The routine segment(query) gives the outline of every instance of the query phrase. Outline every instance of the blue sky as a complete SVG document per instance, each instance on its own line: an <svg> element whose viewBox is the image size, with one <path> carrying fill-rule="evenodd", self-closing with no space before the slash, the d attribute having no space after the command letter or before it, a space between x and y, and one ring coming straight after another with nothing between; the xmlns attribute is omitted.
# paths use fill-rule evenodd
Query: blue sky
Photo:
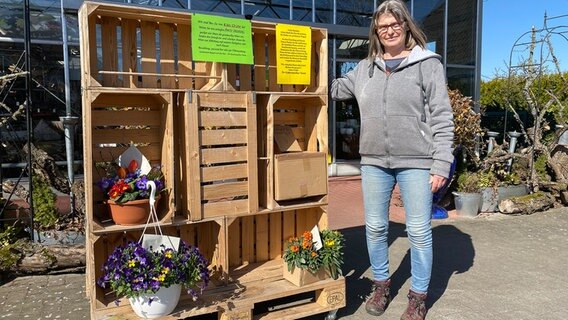
<svg viewBox="0 0 568 320"><path fill-rule="evenodd" d="M556 36L551 37L555 54L560 61L563 71L568 71L568 0L483 0L483 14L482 55L481 68L482 80L489 80L495 76L497 70L506 75L512 49L515 41L534 26L540 30L544 25L544 18L545 10L549 18L567 15L564 17L548 20L548 28L557 27L555 31L567 31L564 35L567 39ZM526 57L528 51L525 46L515 46L513 52L512 65L517 65L520 56ZM517 43L530 42L530 36L526 35ZM562 28L558 26L567 26ZM539 45L537 49L541 50Z"/></svg>

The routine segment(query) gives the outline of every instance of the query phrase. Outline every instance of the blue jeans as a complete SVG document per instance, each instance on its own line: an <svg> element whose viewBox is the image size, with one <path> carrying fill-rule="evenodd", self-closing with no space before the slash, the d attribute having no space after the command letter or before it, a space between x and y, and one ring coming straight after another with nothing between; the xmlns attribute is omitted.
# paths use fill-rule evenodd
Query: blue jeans
<svg viewBox="0 0 568 320"><path fill-rule="evenodd" d="M429 181L430 175L429 170L421 169L389 169L365 164L361 168L362 178L362 187L365 213L366 229L366 239L373 276L375 280L386 280L390 277L389 272L388 242L389 208L392 192L396 183L398 183L406 215L406 229L410 245L411 271L411 289L418 293L427 293L431 276L433 256L431 222L432 198L431 187Z"/></svg>

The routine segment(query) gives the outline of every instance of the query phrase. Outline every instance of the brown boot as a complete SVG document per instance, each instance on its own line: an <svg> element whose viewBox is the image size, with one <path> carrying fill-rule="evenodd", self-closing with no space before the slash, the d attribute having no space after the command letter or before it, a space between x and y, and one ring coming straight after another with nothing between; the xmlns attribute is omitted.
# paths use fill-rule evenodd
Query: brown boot
<svg viewBox="0 0 568 320"><path fill-rule="evenodd" d="M370 314L375 316L379 316L383 314L391 300L390 293L390 285L391 281L389 279L385 281L373 281L373 291L371 295L368 299L365 306L366 311Z"/></svg>
<svg viewBox="0 0 568 320"><path fill-rule="evenodd" d="M408 296L409 301L406 309L400 319L403 320L424 320L427 312L425 301L427 296L426 294L422 294L416 293L410 290Z"/></svg>

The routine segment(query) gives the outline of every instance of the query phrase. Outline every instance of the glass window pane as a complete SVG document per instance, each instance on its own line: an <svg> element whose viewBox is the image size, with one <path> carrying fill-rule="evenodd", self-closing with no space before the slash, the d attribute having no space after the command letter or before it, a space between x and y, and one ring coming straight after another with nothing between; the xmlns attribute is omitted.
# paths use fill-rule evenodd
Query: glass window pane
<svg viewBox="0 0 568 320"><path fill-rule="evenodd" d="M289 0L282 0L264 1L254 0L252 1L245 1L245 15L250 15L270 18L277 19L290 20L290 4Z"/></svg>
<svg viewBox="0 0 568 320"><path fill-rule="evenodd" d="M330 24L333 23L333 0L317 0L316 3L316 22L319 23L326 23Z"/></svg>
<svg viewBox="0 0 568 320"><path fill-rule="evenodd" d="M191 9L196 10L214 12L223 13L236 14L241 15L241 4L240 0L191 0Z"/></svg>
<svg viewBox="0 0 568 320"><path fill-rule="evenodd" d="M448 30L447 64L475 65L475 45L476 23L476 11L477 1L465 0L450 0L448 3L448 25L452 26Z"/></svg>
<svg viewBox="0 0 568 320"><path fill-rule="evenodd" d="M463 95L473 97L474 93L475 79L475 68L455 68L447 67L447 75L448 85L450 89L456 89L460 91Z"/></svg>
<svg viewBox="0 0 568 320"><path fill-rule="evenodd" d="M79 43L80 39L79 33L78 18L77 14L67 14L66 12L65 17L66 17L67 33L68 42Z"/></svg>
<svg viewBox="0 0 568 320"><path fill-rule="evenodd" d="M429 44L428 48L435 48L435 52L441 55L443 54L444 26L444 20L445 0L421 0L419 1L414 1L414 7L413 14L415 19L427 36L427 41Z"/></svg>
<svg viewBox="0 0 568 320"><path fill-rule="evenodd" d="M359 136L360 122L359 108L356 100L336 102L336 108L335 117L336 121L335 130L337 144L335 148L335 155L336 159L356 159L360 158L359 149ZM358 61L345 61L336 63L336 69L338 73L337 77L341 77L353 69L357 65Z"/></svg>
<svg viewBox="0 0 568 320"><path fill-rule="evenodd" d="M355 0L350 0L340 1L336 1L337 5L337 25L347 25L359 27L369 27L372 17L374 10L373 5L373 1Z"/></svg>
<svg viewBox="0 0 568 320"><path fill-rule="evenodd" d="M0 36L4 37L19 38L23 38L24 36L23 6L20 3L19 5L13 4L9 4L4 1L0 5Z"/></svg>
<svg viewBox="0 0 568 320"><path fill-rule="evenodd" d="M312 20L312 1L310 0L294 0L293 3L293 19L291 20L300 21L304 21L311 22Z"/></svg>
<svg viewBox="0 0 568 320"><path fill-rule="evenodd" d="M34 5L30 2L30 18L31 24L30 28L31 38L34 39L55 40L62 41L61 24L61 17L60 4L51 2L52 7L45 7ZM40 1L43 5L45 1Z"/></svg>
<svg viewBox="0 0 568 320"><path fill-rule="evenodd" d="M336 52L337 59L344 59L359 60L363 59L367 56L368 52L368 38L363 39L357 38L337 37L336 44L337 45Z"/></svg>

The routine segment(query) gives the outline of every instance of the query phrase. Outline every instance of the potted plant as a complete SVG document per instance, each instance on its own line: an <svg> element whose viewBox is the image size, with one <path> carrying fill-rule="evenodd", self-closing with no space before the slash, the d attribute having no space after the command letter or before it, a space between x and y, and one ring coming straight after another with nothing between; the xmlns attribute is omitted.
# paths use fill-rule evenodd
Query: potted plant
<svg viewBox="0 0 568 320"><path fill-rule="evenodd" d="M163 316L172 312L178 303L182 285L186 288L187 292L196 300L198 296L209 283L209 271L207 267L208 263L197 247L193 247L181 240L178 250L174 250L163 246L157 250L147 249L138 242L130 242L124 246L117 247L104 264L102 268L103 275L97 280L97 284L103 288L110 288L117 296L116 304L120 303L119 298L124 297L128 298L134 310L139 317L152 318Z"/></svg>
<svg viewBox="0 0 568 320"><path fill-rule="evenodd" d="M149 200L151 193L147 185L147 181L153 181L156 186L156 204L159 199L159 193L164 190L163 174L160 167L152 167L148 173L142 173L136 160L132 160L127 167L113 166L107 169L107 175L100 180L98 185L108 201L111 217L116 224L125 225L134 225L146 223L149 213Z"/></svg>
<svg viewBox="0 0 568 320"><path fill-rule="evenodd" d="M340 232L332 230L324 230L319 234L321 242L315 241L312 232L306 231L299 237L291 238L288 242L283 255L284 264L283 273L284 278L299 286L311 283L331 277L335 279L342 275L341 267L343 263L343 257L344 237Z"/></svg>
<svg viewBox="0 0 568 320"><path fill-rule="evenodd" d="M478 173L468 171L464 170L458 174L457 183L457 191L453 192L455 205L457 214L461 216L474 217L478 214L481 205L482 199L480 183L480 177Z"/></svg>

